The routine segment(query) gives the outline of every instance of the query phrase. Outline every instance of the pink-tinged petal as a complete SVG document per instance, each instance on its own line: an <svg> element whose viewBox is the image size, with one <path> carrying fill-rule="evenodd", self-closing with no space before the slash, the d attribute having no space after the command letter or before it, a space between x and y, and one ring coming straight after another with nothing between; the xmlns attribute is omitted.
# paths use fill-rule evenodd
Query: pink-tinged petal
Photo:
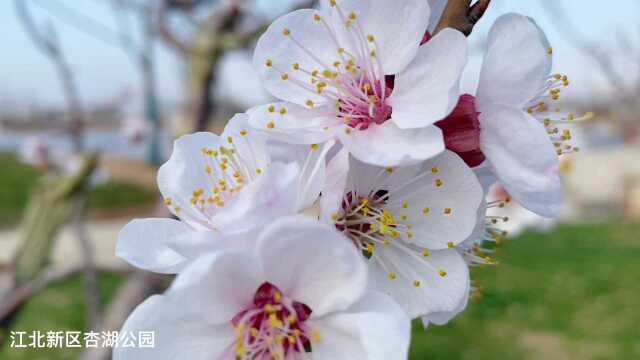
<svg viewBox="0 0 640 360"><path fill-rule="evenodd" d="M404 70L416 55L421 40L427 27L430 16L430 8L425 0L416 0L390 1L384 0L339 0L336 8L330 6L328 1L322 1L324 10L332 12L332 24L336 32L338 42L352 54L359 54L355 44L361 44L366 41L364 37L370 35L374 36L376 47L372 47L381 61L384 74L396 74ZM348 16L353 13L356 19L352 26L346 27ZM360 37L356 36L356 32L361 32Z"/></svg>
<svg viewBox="0 0 640 360"><path fill-rule="evenodd" d="M480 111L485 112L484 107L493 104L500 104L521 107L534 98L543 87L551 70L552 60L547 41L544 35L531 19L522 15L512 13L501 16L496 20L489 33L487 48L480 76L477 94L477 104Z"/></svg>
<svg viewBox="0 0 640 360"><path fill-rule="evenodd" d="M454 108L458 101L460 93L459 84L462 71L467 61L467 42L463 34L453 29L444 29L419 49L417 56L407 69L396 76L393 93L388 101L393 110L391 120L401 129L418 128L430 125L446 117Z"/></svg>
<svg viewBox="0 0 640 360"><path fill-rule="evenodd" d="M138 306L130 315L121 329L120 334L128 334L133 333L137 340L138 332L153 332L154 347L131 347L119 346L113 348L113 360L150 360L186 358L194 360L218 359L223 353L235 340L233 327L229 324L212 324L205 321L197 314L197 309L189 308L175 303L165 296L154 295Z"/></svg>
<svg viewBox="0 0 640 360"><path fill-rule="evenodd" d="M381 125L372 125L366 130L355 130L345 127L337 132L341 142L355 158L369 164L381 166L402 166L414 164L439 154L445 149L441 131L436 126L429 126L419 129L400 129L391 121L387 121Z"/></svg>
<svg viewBox="0 0 640 360"><path fill-rule="evenodd" d="M386 293L402 306L411 319L435 312L448 312L456 309L467 292L470 280L468 267L461 255L454 249L431 251L428 256L410 256L404 251L392 243L388 246L378 248L370 261L370 288ZM389 275L390 271L394 272L395 278L391 279ZM416 281L420 283L416 287ZM384 263L384 267L379 264Z"/></svg>
<svg viewBox="0 0 640 360"><path fill-rule="evenodd" d="M174 274L179 272L186 264L186 259L181 255L172 250L169 245L172 238L178 237L187 234L194 233L194 230L185 223L173 219L152 218L148 219L137 219L130 222L120 231L116 248L116 255L130 264L138 268L145 270L159 273Z"/></svg>
<svg viewBox="0 0 640 360"><path fill-rule="evenodd" d="M412 225L413 238L411 242L430 249L444 249L461 243L469 237L477 222L477 213L484 197L483 190L474 173L457 155L449 151L445 151L441 155L425 162L422 175L411 180L401 187L391 188L389 196L390 201L388 208L395 214L405 214L408 218L407 222Z"/></svg>
<svg viewBox="0 0 640 360"><path fill-rule="evenodd" d="M217 229L223 232L236 232L260 226L286 215L294 214L298 193L298 185L300 170L297 164L272 163L268 168L253 181L247 185L227 204L220 208L214 219Z"/></svg>
<svg viewBox="0 0 640 360"><path fill-rule="evenodd" d="M357 359L378 360L407 359L411 333L410 320L400 307L390 297L378 292L367 292L360 301L343 312L317 318L312 317L308 322L309 326L319 335L319 341L312 344L312 353L315 359Z"/></svg>
<svg viewBox="0 0 640 360"><path fill-rule="evenodd" d="M268 91L277 98L303 106L310 100L317 105L322 105L326 103L326 98L318 94L311 82L311 72L315 70L321 72L326 69L331 69L334 61L339 60L338 47L322 22L314 20L315 15L325 16L320 11L308 9L294 11L281 17L273 22L258 41L254 54L254 65ZM296 63L299 70L293 69Z"/></svg>
<svg viewBox="0 0 640 360"><path fill-rule="evenodd" d="M250 114L250 123L252 127L261 131L268 135L271 139L294 144L313 144L322 143L334 138L334 134L333 127L340 123L336 116L335 110L330 106L321 107L309 109L289 103L273 103L264 105L251 109Z"/></svg>
<svg viewBox="0 0 640 360"><path fill-rule="evenodd" d="M296 216L279 220L265 229L258 241L257 252L263 266L267 280L281 289L287 296L308 305L316 316L321 316L331 312L343 310L350 306L360 298L366 286L366 268L363 258L351 241L338 232L331 226L319 223L308 217Z"/></svg>
<svg viewBox="0 0 640 360"><path fill-rule="evenodd" d="M526 208L542 216L549 217L556 217L560 214L563 198L563 187L559 172L559 166L557 154L544 126L537 120L520 110L504 106L494 106L485 110L480 117L482 129L481 134L481 147L498 179L517 202Z"/></svg>

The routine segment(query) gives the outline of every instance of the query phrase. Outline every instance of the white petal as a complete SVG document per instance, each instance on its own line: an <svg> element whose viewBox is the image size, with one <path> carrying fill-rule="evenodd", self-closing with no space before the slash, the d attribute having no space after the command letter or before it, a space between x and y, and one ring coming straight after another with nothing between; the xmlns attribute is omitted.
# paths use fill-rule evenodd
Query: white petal
<svg viewBox="0 0 640 360"><path fill-rule="evenodd" d="M472 232L477 222L477 211L484 197L483 190L474 173L455 153L447 150L436 158L426 161L423 165L422 176L415 178L400 188L394 187L390 189L388 208L395 214L405 214L409 217L406 222L412 224L413 237L412 242L429 249L444 249L452 245L456 245L464 241ZM406 210L403 205L407 206Z"/></svg>
<svg viewBox="0 0 640 360"><path fill-rule="evenodd" d="M522 107L528 102L533 99L542 88L551 70L552 56L548 54L547 41L540 29L528 18L522 15L512 13L504 15L498 18L489 32L487 48L480 76L477 94L477 102L480 112L485 111L484 106L494 103Z"/></svg>
<svg viewBox="0 0 640 360"><path fill-rule="evenodd" d="M167 291L166 295L175 305L188 309L197 321L201 321L213 324L220 324L229 323L235 315L244 309L247 304L251 302L258 287L266 281L257 258L251 252L243 251L226 251L210 255L203 256L192 263L181 272Z"/></svg>
<svg viewBox="0 0 640 360"><path fill-rule="evenodd" d="M152 218L148 219L137 219L130 222L120 231L116 248L116 255L136 267L142 269L153 272L170 274L177 273L182 269L185 264L186 259L168 246L169 241L174 237L186 234L193 233L193 229L184 223L173 219Z"/></svg>
<svg viewBox="0 0 640 360"><path fill-rule="evenodd" d="M216 230L210 231L195 231L179 236L174 236L167 242L167 246L185 259L184 262L188 264L203 256L210 255L221 251L232 250L240 250L253 251L257 243L257 238L262 228L261 226L255 226L248 229L242 229L231 232L221 232Z"/></svg>
<svg viewBox="0 0 640 360"><path fill-rule="evenodd" d="M296 210L301 211L313 206L320 196L323 187L326 179L326 169L327 165L326 158L327 154L336 141L330 141L320 146L316 146L308 147L302 154L306 154L303 162L299 164L302 169L299 176L298 187L298 196L296 204Z"/></svg>
<svg viewBox="0 0 640 360"><path fill-rule="evenodd" d="M282 216L294 214L298 193L297 185L300 173L298 165L294 163L288 164L272 163L266 170L237 194L231 201L218 211L213 220L219 230L223 232L237 232L260 226Z"/></svg>
<svg viewBox="0 0 640 360"><path fill-rule="evenodd" d="M233 344L234 338L233 327L229 324L212 324L201 320L197 315L194 309L187 308L173 302L165 296L156 295L149 298L135 309L128 318L120 332L121 335L133 333L137 340L138 332L153 332L154 340L154 347L125 347L121 344L113 349L113 360L156 360L185 358L196 360L216 359L220 357L227 347Z"/></svg>
<svg viewBox="0 0 640 360"><path fill-rule="evenodd" d="M392 121L387 121L381 125L372 125L366 130L352 130L347 133L345 127L337 132L341 142L350 152L353 156L361 161L374 165L383 166L402 166L411 165L434 156L444 151L445 147L441 130L434 126L428 126L424 128L403 130L398 128Z"/></svg>
<svg viewBox="0 0 640 360"><path fill-rule="evenodd" d="M462 71L467 61L467 45L465 36L458 31L448 28L441 31L431 40L421 47L416 57L406 70L396 76L394 90L388 101L392 108L392 120L400 129L421 128L430 125L446 117L454 108L458 101L460 94L459 84Z"/></svg>
<svg viewBox="0 0 640 360"><path fill-rule="evenodd" d="M377 55L382 63L384 74L396 74L404 70L416 55L421 40L427 27L430 16L430 8L425 0L407 0L399 1L377 0L340 0L338 3L342 16L325 1L325 9L332 10L333 24L341 45L353 54L358 54L356 45L365 43L364 36L374 35L376 47L370 47L376 50ZM356 14L356 20L353 26L346 28L346 17L352 12ZM362 32L359 36L355 34Z"/></svg>
<svg viewBox="0 0 640 360"><path fill-rule="evenodd" d="M169 207L172 212L193 227L205 229L209 219L191 205L190 199L194 190L199 189L208 189L212 188L212 182L205 170L207 163L202 151L203 147L215 148L224 144L218 135L206 132L200 132L183 136L175 141L172 154L168 161L159 168L157 178L158 186L165 199L171 199L173 205ZM176 211L176 206L180 207L181 211Z"/></svg>
<svg viewBox="0 0 640 360"><path fill-rule="evenodd" d="M361 254L359 254L352 242L338 232L331 226L319 223L308 217L297 216L282 219L269 226L260 237L257 251L262 262L267 279L282 290L286 294L297 301L307 304L316 316L321 316L329 312L342 310L353 304L362 294L366 286L366 268Z"/></svg>
<svg viewBox="0 0 640 360"><path fill-rule="evenodd" d="M263 80L263 84L269 92L277 98L303 106L310 100L317 105L326 104L326 98L316 93L315 88L310 81L312 76L307 74L317 69L321 72L326 69L333 69L332 64L339 59L338 46L332 38L323 23L314 20L314 15L321 13L317 10L303 9L287 14L274 21L260 38L256 46L254 54L254 65ZM300 65L300 70L293 70L294 63ZM283 80L282 76L285 72L288 80ZM285 28L289 33L288 37L284 35ZM269 60L272 66L266 65Z"/></svg>
<svg viewBox="0 0 640 360"><path fill-rule="evenodd" d="M491 187L497 180L495 175L489 162L485 160L479 165L473 168L473 170L481 185L486 196L488 194Z"/></svg>
<svg viewBox="0 0 640 360"><path fill-rule="evenodd" d="M468 284L466 294L461 300L458 306L452 311L447 311L435 312L422 317L422 321L425 328L430 324L440 325L444 325L446 324L459 314L466 309L468 303L469 297L470 284Z"/></svg>
<svg viewBox="0 0 640 360"><path fill-rule="evenodd" d="M492 106L479 116L482 128L480 138L482 151L490 162L496 175L511 196L524 207L542 216L549 217L559 216L563 199L562 182L560 178L558 158L553 145L543 125L537 120L522 111L504 106Z"/></svg>
<svg viewBox="0 0 640 360"><path fill-rule="evenodd" d="M407 359L410 339L410 323L409 319L400 307L386 295L376 292L366 292L362 299L344 312L333 314L319 318L312 317L308 322L311 328L319 332L321 341L312 343L312 353L315 359L359 359L376 360Z"/></svg>
<svg viewBox="0 0 640 360"><path fill-rule="evenodd" d="M339 122L335 115L335 110L330 106L314 109L309 109L289 103L273 103L260 106L253 109L250 114L250 122L251 126L267 134L271 139L294 144L307 144L322 143L334 137L334 133L333 129ZM284 109L285 114L280 113Z"/></svg>
<svg viewBox="0 0 640 360"><path fill-rule="evenodd" d="M414 318L435 312L454 311L466 293L469 282L469 274L468 267L461 255L454 249L431 251L428 257L423 257L418 253L411 257L392 242L389 246L379 247L374 254L374 258L379 256L385 267L380 266L379 260L370 260L370 287L388 294L403 307L410 317ZM388 277L391 271L396 273L396 279L392 280ZM420 287L413 286L416 280L420 281ZM447 273L444 277L439 274L440 269Z"/></svg>
<svg viewBox="0 0 640 360"><path fill-rule="evenodd" d="M228 141L230 136L233 140L238 156L245 161L248 168L254 174L256 169L264 169L270 163L270 159L265 137L260 133L252 131L252 127L249 123L250 116L247 114L236 114L227 124L222 134L223 141Z"/></svg>
<svg viewBox="0 0 640 360"><path fill-rule="evenodd" d="M349 152L343 147L329 162L327 166L325 183L320 200L321 214L321 219L329 224L333 224L332 214L337 213L342 201L345 191L346 184L349 172Z"/></svg>

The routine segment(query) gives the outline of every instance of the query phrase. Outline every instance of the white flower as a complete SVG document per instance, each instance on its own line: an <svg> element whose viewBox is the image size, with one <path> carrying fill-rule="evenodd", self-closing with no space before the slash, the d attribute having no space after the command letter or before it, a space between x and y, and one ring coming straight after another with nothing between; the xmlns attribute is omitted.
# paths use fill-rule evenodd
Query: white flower
<svg viewBox="0 0 640 360"><path fill-rule="evenodd" d="M453 115L439 123L444 132L448 148L473 143L473 136L456 138L457 129L464 129L457 123L466 119L471 123L478 123L479 149L487 160L493 172L515 200L530 210L547 217L555 217L560 213L563 197L562 183L559 174L558 155L577 150L566 142L571 139L571 130L561 128L566 124L580 120L572 114L561 113L552 102L560 97L561 87L569 85L567 77L559 74L551 74L553 52L544 34L530 18L516 14L507 14L498 18L490 31L476 97L468 95L462 97L459 106L467 109L453 120Z"/></svg>
<svg viewBox="0 0 640 360"><path fill-rule="evenodd" d="M474 174L457 155L448 151L424 163L408 167L384 168L366 164L346 155L346 151L342 151L328 164L326 185L321 200L322 219L333 224L346 235L368 260L372 279L372 286L389 294L400 304L412 318L435 312L450 311L455 309L468 291L469 283L468 267L456 247L470 236L476 225L478 209L483 197L483 191Z"/></svg>
<svg viewBox="0 0 640 360"><path fill-rule="evenodd" d="M158 172L158 184L166 205L181 220L165 219L136 219L125 226L120 233L116 254L136 267L156 272L177 273L190 261L207 249L212 251L229 246L242 246L241 240L235 243L230 238L241 238L245 232L253 231L282 216L294 214L312 205L316 200L323 185L325 161L324 157L331 144L305 146L303 164L272 162L264 138L248 127L246 114L239 114L230 120L221 136L203 132L184 136L175 142L173 154Z"/></svg>
<svg viewBox="0 0 640 360"><path fill-rule="evenodd" d="M259 236L256 252L228 251L202 257L184 270L165 294L153 296L140 305L130 316L121 332L155 331L155 348L133 348L119 347L114 350L114 360L177 359L203 360L272 359L368 359L373 360L406 359L410 336L410 322L400 307L384 294L366 291L367 276L366 267L354 248L336 231L309 218L293 217L279 220L265 229Z"/></svg>
<svg viewBox="0 0 640 360"><path fill-rule="evenodd" d="M410 165L436 155L444 150L441 131L432 124L448 115L455 105L459 95L459 79L467 58L466 38L459 32L451 29L444 29L423 46L419 46L428 24L430 12L428 3L423 0L326 0L321 2L321 10L306 9L295 11L276 20L258 42L254 56L254 64L262 77L267 91L285 102L264 105L250 110L251 125L267 132L272 136L287 142L307 144L318 143L337 137L358 160L381 166Z"/></svg>

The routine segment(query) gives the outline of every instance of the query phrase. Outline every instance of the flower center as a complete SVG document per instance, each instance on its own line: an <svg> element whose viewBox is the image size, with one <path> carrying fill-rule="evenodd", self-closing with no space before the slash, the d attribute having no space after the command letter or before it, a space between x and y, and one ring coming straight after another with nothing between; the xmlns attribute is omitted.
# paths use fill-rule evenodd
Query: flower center
<svg viewBox="0 0 640 360"><path fill-rule="evenodd" d="M213 148L207 147L202 148L201 152L204 159L202 169L208 182L202 186L193 190L188 203L179 201L181 199L165 198L164 202L166 206L172 207L177 214L185 212L195 215L203 215L205 219L210 220L232 198L242 190L245 185L252 181L264 171L257 166L255 159L244 159L238 151L233 137L227 136L227 144ZM242 130L239 141L246 141L246 130ZM206 227L212 227L210 223L201 223ZM199 218L199 216L191 216L191 218Z"/></svg>
<svg viewBox="0 0 640 360"><path fill-rule="evenodd" d="M373 124L381 124L391 118L392 108L386 103L394 87L389 87L386 82L378 44L374 35L363 31L357 12L345 13L336 1L330 1L331 6L341 20L340 25L327 22L320 13L313 13L313 23L322 27L328 34L334 47L333 59L328 61L326 55L318 56L288 28L281 29L283 36L295 46L303 51L313 61L304 65L297 62L290 64L279 64L277 59L266 59L264 66L279 73L282 80L293 84L312 97L305 102L307 107L314 108L316 104L312 98L321 98L327 103L336 105L338 110L336 117L350 127L346 130L365 130ZM343 26L346 32L338 31L335 26ZM268 126L272 128L278 126L273 122ZM346 34L346 38L340 37L339 33ZM292 72L286 71L290 67Z"/></svg>
<svg viewBox="0 0 640 360"><path fill-rule="evenodd" d="M479 165L486 159L480 148L480 131L479 112L477 112L475 105L475 97L469 94L465 94L460 97L458 102L452 113L442 120L434 124L441 129L443 133L446 148L458 154L471 168Z"/></svg>
<svg viewBox="0 0 640 360"><path fill-rule="evenodd" d="M319 341L319 333L311 331L305 323L313 311L306 305L288 298L274 285L265 281L256 291L252 303L234 317L231 322L236 332L236 340L225 355L224 359L302 359L304 354L311 352L311 340Z"/></svg>
<svg viewBox="0 0 640 360"><path fill-rule="evenodd" d="M391 247L409 257L413 258L422 263L432 272L443 278L448 274L444 269L434 268L428 259L431 251L410 242L413 237L412 226L408 221L408 215L400 211L396 213L391 210L393 201L389 198L390 194L388 190L378 190L365 196L360 196L355 192L348 192L343 199L340 213L333 214L333 220L337 229L342 232L349 238L368 260L377 263L387 272L389 280L395 280L399 277L412 283L415 288L419 288L423 283L425 274L407 273L405 264L395 262L392 258L381 256L382 249ZM428 216L430 208L424 208L420 211L422 216ZM409 210L408 202L404 201L398 207ZM443 211L450 213L453 210L448 208Z"/></svg>

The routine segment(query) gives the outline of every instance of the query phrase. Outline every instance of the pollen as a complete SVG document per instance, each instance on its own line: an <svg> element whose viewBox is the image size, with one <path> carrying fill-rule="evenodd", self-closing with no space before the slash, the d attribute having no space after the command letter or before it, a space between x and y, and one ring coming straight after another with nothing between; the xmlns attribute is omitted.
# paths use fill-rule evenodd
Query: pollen
<svg viewBox="0 0 640 360"><path fill-rule="evenodd" d="M452 213L452 208L445 208L443 211L444 214L448 215Z"/></svg>
<svg viewBox="0 0 640 360"><path fill-rule="evenodd" d="M434 166L434 167L431 168L431 172L434 174L438 173L439 172L439 168Z"/></svg>
<svg viewBox="0 0 640 360"><path fill-rule="evenodd" d="M397 274L394 272L390 272L388 275L389 279L391 280L395 280L397 278Z"/></svg>
<svg viewBox="0 0 640 360"><path fill-rule="evenodd" d="M453 242L449 241L448 243L447 241L447 247L450 248L454 248L455 246Z"/></svg>
<svg viewBox="0 0 640 360"><path fill-rule="evenodd" d="M272 67L273 65L273 61L271 59L267 59L265 63L265 66L268 67Z"/></svg>
<svg viewBox="0 0 640 360"><path fill-rule="evenodd" d="M430 212L430 208L428 207L426 207L422 209L422 213L426 215Z"/></svg>
<svg viewBox="0 0 640 360"><path fill-rule="evenodd" d="M246 136L248 133L248 131L244 129L243 128L240 132L241 137L242 136Z"/></svg>
<svg viewBox="0 0 640 360"><path fill-rule="evenodd" d="M429 250L425 249L422 252L422 256L424 257L428 257L430 254Z"/></svg>
<svg viewBox="0 0 640 360"><path fill-rule="evenodd" d="M421 286L421 282L418 280L416 280L413 282L413 286L417 288Z"/></svg>
<svg viewBox="0 0 640 360"><path fill-rule="evenodd" d="M376 41L375 40L375 38L372 34L368 34L370 35L367 35L367 41L372 42Z"/></svg>
<svg viewBox="0 0 640 360"><path fill-rule="evenodd" d="M284 28L282 32L282 33L285 37L290 35L291 33L289 29L288 28Z"/></svg>
<svg viewBox="0 0 640 360"><path fill-rule="evenodd" d="M394 170L394 168L392 167L386 167L385 170L387 173L392 173Z"/></svg>
<svg viewBox="0 0 640 360"><path fill-rule="evenodd" d="M268 108L268 112L272 113L275 112L275 107L274 105L270 105Z"/></svg>
<svg viewBox="0 0 640 360"><path fill-rule="evenodd" d="M445 277L447 274L447 272L443 270L439 270L438 274L442 277Z"/></svg>
<svg viewBox="0 0 640 360"><path fill-rule="evenodd" d="M311 108L313 108L315 104L312 100L307 100L306 103L307 106Z"/></svg>
<svg viewBox="0 0 640 360"><path fill-rule="evenodd" d="M300 64L298 63L294 63L293 65L292 63L292 68L295 70L299 70L300 68Z"/></svg>
<svg viewBox="0 0 640 360"><path fill-rule="evenodd" d="M274 122L270 121L272 122L268 122L266 126L268 127L266 128L273 129L275 126Z"/></svg>
<svg viewBox="0 0 640 360"><path fill-rule="evenodd" d="M314 14L314 20L318 22L321 21L321 16L318 14Z"/></svg>
<svg viewBox="0 0 640 360"><path fill-rule="evenodd" d="M287 109L285 107L281 107L279 111L279 112L281 115L285 115L287 113Z"/></svg>
<svg viewBox="0 0 640 360"><path fill-rule="evenodd" d="M408 202L406 201L405 200L402 204L402 208L407 209L408 207Z"/></svg>
<svg viewBox="0 0 640 360"><path fill-rule="evenodd" d="M436 187L441 187L443 185L443 181L440 179L436 179L435 182Z"/></svg>
<svg viewBox="0 0 640 360"><path fill-rule="evenodd" d="M546 50L547 54L552 55L553 53L553 49L552 47L548 47Z"/></svg>
<svg viewBox="0 0 640 360"><path fill-rule="evenodd" d="M281 76L282 81L283 80L287 80L289 79L289 75L287 73L283 73Z"/></svg>
<svg viewBox="0 0 640 360"><path fill-rule="evenodd" d="M317 144L311 144L310 146L312 150L317 150L319 147L319 145Z"/></svg>

